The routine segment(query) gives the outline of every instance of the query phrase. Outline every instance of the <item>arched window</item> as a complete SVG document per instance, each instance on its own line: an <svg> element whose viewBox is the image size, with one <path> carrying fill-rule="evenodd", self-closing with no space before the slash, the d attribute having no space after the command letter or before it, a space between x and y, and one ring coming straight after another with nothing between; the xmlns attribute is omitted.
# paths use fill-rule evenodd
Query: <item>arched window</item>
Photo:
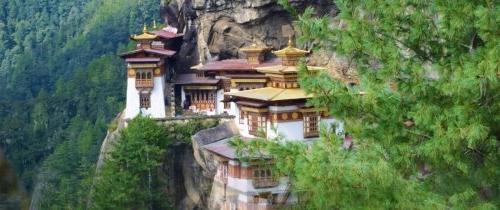
<svg viewBox="0 0 500 210"><path fill-rule="evenodd" d="M151 72L147 72L147 79L151 79Z"/></svg>
<svg viewBox="0 0 500 210"><path fill-rule="evenodd" d="M141 79L146 79L146 72L143 72L141 76Z"/></svg>
<svg viewBox="0 0 500 210"><path fill-rule="evenodd" d="M140 79L140 73L138 71L136 74L136 79Z"/></svg>

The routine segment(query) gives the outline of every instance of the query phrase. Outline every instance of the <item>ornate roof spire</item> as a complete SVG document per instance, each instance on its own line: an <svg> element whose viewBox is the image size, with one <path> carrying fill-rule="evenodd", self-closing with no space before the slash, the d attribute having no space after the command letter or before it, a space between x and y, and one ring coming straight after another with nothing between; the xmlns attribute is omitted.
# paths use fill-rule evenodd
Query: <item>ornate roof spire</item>
<svg viewBox="0 0 500 210"><path fill-rule="evenodd" d="M288 47L293 47L292 39L292 35L290 35L288 41Z"/></svg>
<svg viewBox="0 0 500 210"><path fill-rule="evenodd" d="M157 35L153 34L149 32L146 24L144 24L143 29L143 33L140 35L135 35L131 36L131 39L136 41L143 40L153 40L157 38Z"/></svg>
<svg viewBox="0 0 500 210"><path fill-rule="evenodd" d="M309 53L309 51L302 50L294 47L293 44L291 35L290 37L289 35L288 46L285 48L277 51L273 51L274 54L282 59L282 64L285 66L296 66L298 62L299 59Z"/></svg>

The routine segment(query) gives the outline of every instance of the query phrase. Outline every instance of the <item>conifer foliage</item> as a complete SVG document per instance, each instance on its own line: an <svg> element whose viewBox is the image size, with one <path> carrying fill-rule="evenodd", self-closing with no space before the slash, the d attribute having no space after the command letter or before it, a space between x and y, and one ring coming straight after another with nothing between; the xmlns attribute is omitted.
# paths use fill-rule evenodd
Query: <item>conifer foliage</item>
<svg viewBox="0 0 500 210"><path fill-rule="evenodd" d="M94 209L165 209L160 207L167 205L166 196L158 186L157 172L167 148L172 142L168 137L166 128L149 118L137 117L129 123L128 127L122 131L122 136L111 153L102 170L102 174L97 174L92 203Z"/></svg>
<svg viewBox="0 0 500 210"><path fill-rule="evenodd" d="M298 17L296 24L301 33L300 41L314 44L314 50L323 49L344 56L350 67L356 70L359 77L359 84L354 87L349 87L326 72L313 76L303 67L301 78L301 86L317 96L309 102L319 107L328 107L332 115L345 122L345 131L354 137L355 148L351 151L340 149L341 138L325 134L317 145L308 149L295 145L291 148L270 145L268 149L275 151L278 169L293 179L292 187L308 208L320 209L383 208L494 208L500 206L500 165L499 136L500 130L499 75L500 41L498 4L493 1L421 1L405 0L401 1L337 0L336 4L339 10L338 17L316 17L313 9L308 9Z"/></svg>

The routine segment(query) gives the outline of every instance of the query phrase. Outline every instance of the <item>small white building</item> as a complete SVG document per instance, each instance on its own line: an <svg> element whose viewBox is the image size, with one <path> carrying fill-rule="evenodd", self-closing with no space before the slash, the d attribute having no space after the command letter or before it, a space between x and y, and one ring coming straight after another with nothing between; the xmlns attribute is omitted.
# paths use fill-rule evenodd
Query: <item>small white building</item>
<svg viewBox="0 0 500 210"><path fill-rule="evenodd" d="M177 34L167 28L153 32L149 32L145 26L142 34L131 36L131 39L137 42L136 49L121 55L127 65L127 91L126 98L125 119L130 120L138 115L147 116L156 119L164 118L168 115L166 110L168 106L166 103L168 94L166 79L172 71L171 63L176 51L170 48L175 48L175 43L180 41L182 34Z"/></svg>

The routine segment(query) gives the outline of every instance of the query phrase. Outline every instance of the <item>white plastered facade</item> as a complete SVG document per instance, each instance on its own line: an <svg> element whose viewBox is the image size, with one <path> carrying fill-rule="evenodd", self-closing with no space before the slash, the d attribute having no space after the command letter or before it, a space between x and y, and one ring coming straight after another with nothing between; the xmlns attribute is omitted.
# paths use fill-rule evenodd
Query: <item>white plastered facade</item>
<svg viewBox="0 0 500 210"><path fill-rule="evenodd" d="M137 90L135 82L135 78L128 78L127 85L127 96L125 112L125 119L132 119L140 114L143 116L148 116L152 118L166 118L165 101L165 93L164 95L165 87L165 81L163 76L155 76L153 88L150 93L151 93L150 99L151 107L149 108L140 108L140 94L141 90Z"/></svg>

